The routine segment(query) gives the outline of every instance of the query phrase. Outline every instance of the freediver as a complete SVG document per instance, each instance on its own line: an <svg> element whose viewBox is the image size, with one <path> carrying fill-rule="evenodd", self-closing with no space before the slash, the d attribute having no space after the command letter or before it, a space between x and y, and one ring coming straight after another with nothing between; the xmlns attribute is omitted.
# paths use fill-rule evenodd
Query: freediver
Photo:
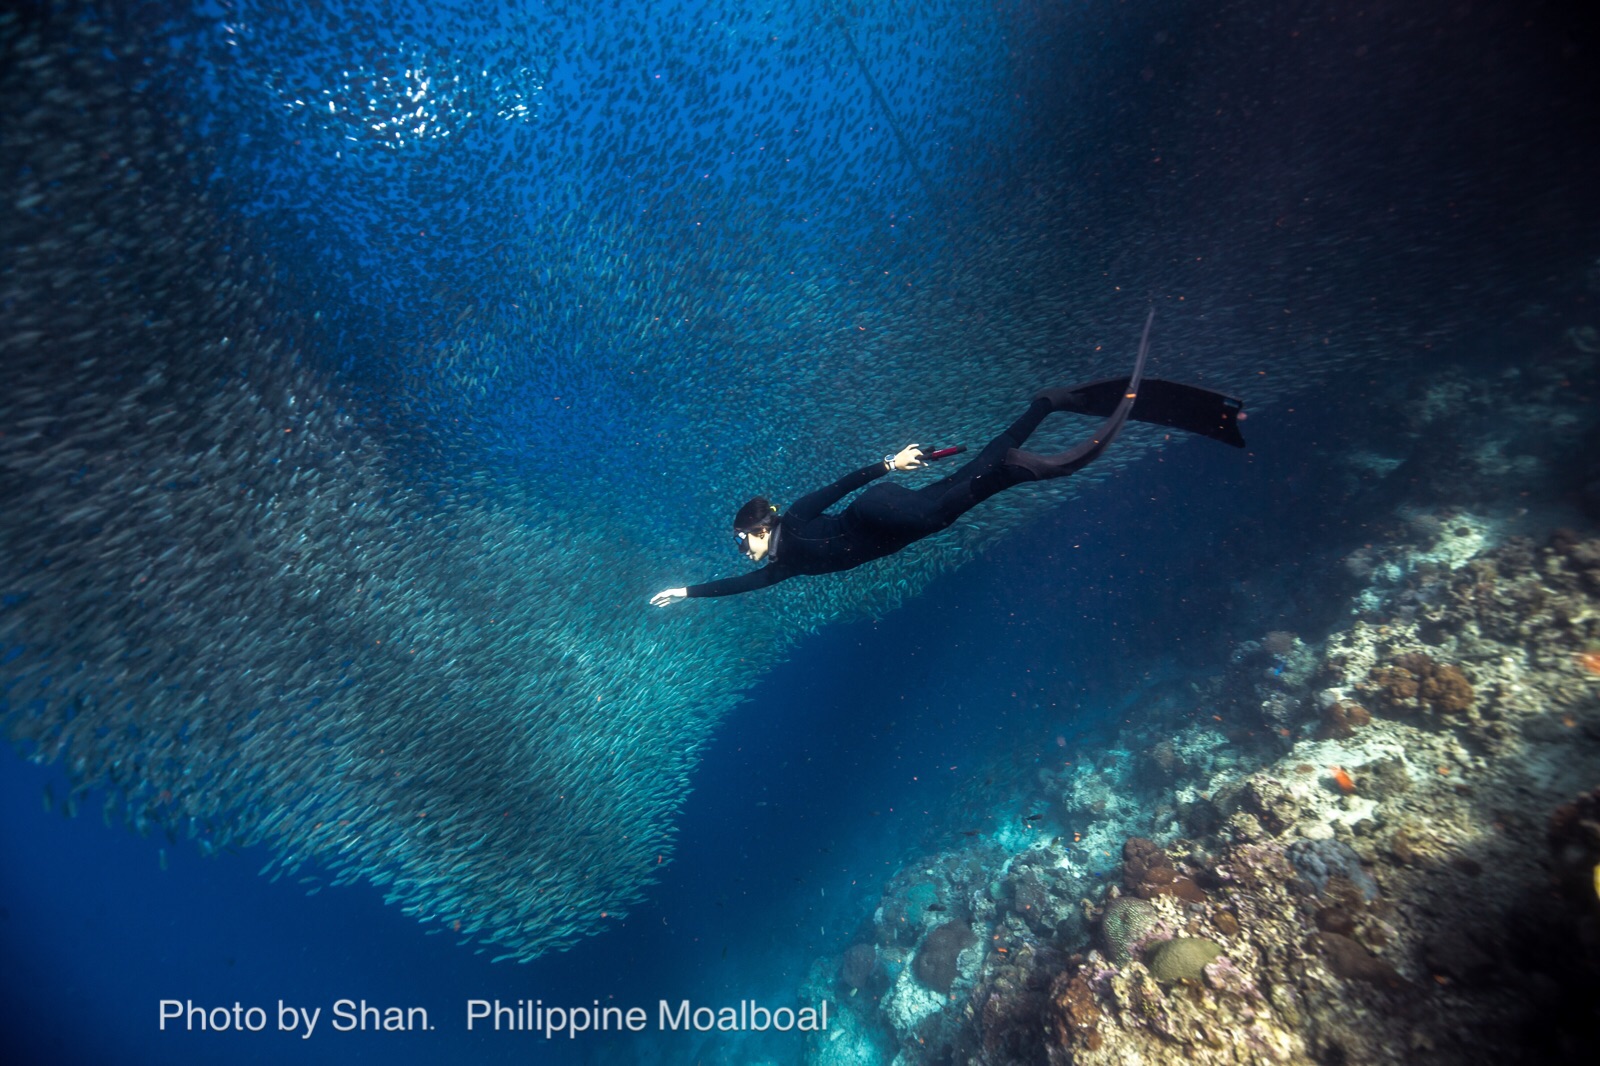
<svg viewBox="0 0 1600 1066"><path fill-rule="evenodd" d="M685 597L726 596L766 587L799 574L814 575L846 570L896 552L953 524L964 512L1013 485L1071 475L1098 457L1130 419L1182 429L1240 448L1246 446L1237 424L1243 404L1241 400L1195 386L1143 377L1154 311L1147 317L1132 375L1039 392L1023 415L954 474L916 490L890 483L872 486L838 514L824 513L829 506L892 470L909 471L962 449L925 450L913 443L799 499L783 514L765 497L754 497L739 509L732 524L742 552L765 567L730 578L660 591L649 602L659 607ZM1092 437L1064 453L1043 455L1021 450L1021 446L1048 415L1060 411L1106 417Z"/></svg>

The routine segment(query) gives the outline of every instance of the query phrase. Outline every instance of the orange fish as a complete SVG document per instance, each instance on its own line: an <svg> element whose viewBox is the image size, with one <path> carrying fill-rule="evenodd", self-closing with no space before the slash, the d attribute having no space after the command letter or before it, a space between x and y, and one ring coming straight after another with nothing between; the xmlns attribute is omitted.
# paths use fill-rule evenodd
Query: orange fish
<svg viewBox="0 0 1600 1066"><path fill-rule="evenodd" d="M1342 793L1353 795L1356 791L1356 785L1350 774L1342 768L1337 766L1329 766L1329 770L1333 780Z"/></svg>

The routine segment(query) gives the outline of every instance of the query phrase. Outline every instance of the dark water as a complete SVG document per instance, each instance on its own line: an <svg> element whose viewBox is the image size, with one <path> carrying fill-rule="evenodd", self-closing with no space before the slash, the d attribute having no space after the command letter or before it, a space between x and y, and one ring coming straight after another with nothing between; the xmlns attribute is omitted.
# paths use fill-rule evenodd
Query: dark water
<svg viewBox="0 0 1600 1066"><path fill-rule="evenodd" d="M1039 764L1105 733L1141 686L1217 671L1240 634L1332 624L1312 574L1368 536L1381 504L1342 483L1336 454L1394 432L1366 414L1449 362L1495 368L1585 300L1584 270L1598 252L1593 42L1560 4L1035 5L527 5L484 16L469 6L31 5L10 25L7 142L31 145L7 171L6 373L5 720L21 757L7 755L0 925L5 1038L27 1062L471 1061L800 1060L798 1037L741 1045L654 1030L656 1001L792 1003L810 964L847 943L896 869L967 830L990 830ZM655 589L735 573L723 512L757 488L788 499L910 438L982 443L1034 388L1122 368L1149 303L1158 307L1155 372L1240 393L1251 402L1247 453L1131 432L1105 476L1054 496L1007 494L927 554L753 601L645 606ZM548 928L542 884L582 901L571 951L493 965L502 950L539 952L543 932L505 933L482 955L383 902L368 880L451 872L402 901L442 915L432 928L496 908ZM640 1039L464 1032L468 998L647 1006L652 1030ZM386 846L347 863L305 827L275 832L281 810L355 812L411 800L455 806L471 833L423 840L389 813L370 827ZM162 999L268 1008L263 1034L160 1032ZM431 1033L333 1033L328 1013L339 998L428 1010ZM351 782L299 743L313 725L407 783ZM316 891L256 871L286 854L354 881ZM160 622L114 599L145 572L174 590ZM419 641L441 631L417 665L371 652L368 626ZM324 1011L311 1039L276 1033L278 1001ZM316 444L293 452L273 420L311 405ZM547 813L545 786L600 796L582 819ZM245 711L280 745L234 757ZM384 595L363 599L334 573L390 573ZM619 770L581 746L591 736L626 747ZM547 858L604 883L519 872ZM135 486L158 477L175 502L145 509ZM114 538L120 514L145 555L126 565ZM275 535L253 517L262 507L298 515ZM286 647L275 636L314 616L313 636ZM507 611L517 633L466 631ZM555 757L518 762L523 732ZM142 687L118 668L161 660ZM179 575L146 559L181 546ZM88 502L101 518L56 520ZM165 382L129 393L158 364Z"/></svg>

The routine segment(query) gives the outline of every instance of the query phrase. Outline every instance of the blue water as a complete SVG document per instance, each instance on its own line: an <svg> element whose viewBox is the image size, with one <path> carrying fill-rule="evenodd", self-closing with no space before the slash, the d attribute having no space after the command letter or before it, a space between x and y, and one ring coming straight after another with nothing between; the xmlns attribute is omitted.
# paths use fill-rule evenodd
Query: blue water
<svg viewBox="0 0 1600 1066"><path fill-rule="evenodd" d="M103 826L94 791L65 819L66 771L0 754L0 1026L8 1062L66 1063L801 1061L800 1037L701 1037L653 1032L658 1000L791 1005L812 963L852 942L887 879L919 856L1012 817L1035 772L1110 734L1132 692L1159 681L1217 672L1233 642L1275 627L1313 632L1333 621L1310 576L1370 537L1376 511L1350 512L1339 451L1386 442L1396 427L1365 422L1366 405L1410 390L1442 356L1495 366L1521 335L1494 331L1554 289L1567 298L1595 246L1593 130L1559 10L1427 2L1406 16L1307 2L1256 13L1241 5L881 4L511 6L498 18L465 5L347 4L313 24L272 5L131 6L119 34L157 32L178 59L149 74L186 107L218 216L271 259L282 327L355 417L389 430L410 484L457 486L481 474L486 496L576 469L581 504L624 510L654 559L683 550L700 581L738 570L732 547L703 543L760 461L801 483L823 483L884 430L850 420L855 402L891 421L904 395L973 427L1022 396L986 389L984 374L1027 376L1029 388L1122 368L1148 294L1161 308L1154 363L1260 401L1242 453L1197 441L1150 449L877 617L833 620L766 671L712 734L646 901L570 951L513 966L427 931L365 882L317 891L260 877L264 848L202 856L194 845ZM548 1042L533 1034L465 1031L471 998L647 1007L652 1032ZM474 85L418 138L347 125L377 77L407 82L426 65ZM265 1008L264 1033L160 1031L159 1002ZM427 1010L432 1032L331 1032L331 1005L340 998ZM946 273L976 248L1044 247L1040 274L998 278ZM878 372L914 324L975 360ZM708 365L728 391L653 390L629 375ZM696 316L632 344L633 312L680 313L687 292ZM275 1032L278 1003L323 1009L312 1037ZM842 8L869 71L860 70L828 21ZM795 271L816 281L804 298L772 281ZM788 426L807 397L830 423ZM651 587L605 590L643 606ZM838 321L872 339L839 344Z"/></svg>

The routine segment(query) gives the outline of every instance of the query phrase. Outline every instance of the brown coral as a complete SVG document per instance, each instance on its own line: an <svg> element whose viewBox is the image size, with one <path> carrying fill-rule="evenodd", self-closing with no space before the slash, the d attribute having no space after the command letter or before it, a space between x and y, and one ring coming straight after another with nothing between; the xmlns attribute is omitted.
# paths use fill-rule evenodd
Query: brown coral
<svg viewBox="0 0 1600 1066"><path fill-rule="evenodd" d="M1049 1021L1050 1030L1057 1046L1080 1046L1092 1051L1100 1046L1101 1040L1098 1030L1100 1012L1087 976L1081 970L1074 974L1061 973L1055 979L1050 988L1051 1014Z"/></svg>
<svg viewBox="0 0 1600 1066"><path fill-rule="evenodd" d="M1133 837L1125 842L1123 850L1123 880L1127 890L1142 899L1150 899L1163 895L1169 895L1190 902L1203 902L1209 897L1190 877L1177 871L1165 851L1148 839Z"/></svg>
<svg viewBox="0 0 1600 1066"><path fill-rule="evenodd" d="M1335 701L1326 708L1316 733L1317 739L1346 739L1353 735L1356 729L1370 724L1371 715L1365 708L1358 704L1343 701Z"/></svg>
<svg viewBox="0 0 1600 1066"><path fill-rule="evenodd" d="M840 979L853 990L858 990L868 985L879 970L876 952L872 943L858 943L851 946L842 957L840 969Z"/></svg>
<svg viewBox="0 0 1600 1066"><path fill-rule="evenodd" d="M1404 714L1426 708L1442 714L1463 712L1471 708L1475 699L1475 691L1463 672L1456 665L1436 663L1424 653L1414 652L1399 656L1392 666L1375 668L1370 674L1365 688L1377 695L1379 701L1391 711Z"/></svg>
<svg viewBox="0 0 1600 1066"><path fill-rule="evenodd" d="M1313 938L1321 949L1331 972L1348 980L1359 980L1394 988L1404 985L1404 980L1390 963L1374 955L1358 942L1338 933L1324 931L1314 934Z"/></svg>
<svg viewBox="0 0 1600 1066"><path fill-rule="evenodd" d="M1398 666L1374 668L1369 677L1369 685L1375 688L1381 700L1392 709L1403 711L1415 709L1420 686L1419 680L1409 669Z"/></svg>
<svg viewBox="0 0 1600 1066"><path fill-rule="evenodd" d="M1460 713L1470 709L1475 699L1475 693L1473 687L1458 667L1449 664L1435 665L1433 671L1422 681L1419 696L1437 711L1443 713Z"/></svg>
<svg viewBox="0 0 1600 1066"><path fill-rule="evenodd" d="M958 955L978 939L965 923L953 921L936 927L928 934L913 960L913 973L921 984L935 991L948 994L958 973Z"/></svg>

